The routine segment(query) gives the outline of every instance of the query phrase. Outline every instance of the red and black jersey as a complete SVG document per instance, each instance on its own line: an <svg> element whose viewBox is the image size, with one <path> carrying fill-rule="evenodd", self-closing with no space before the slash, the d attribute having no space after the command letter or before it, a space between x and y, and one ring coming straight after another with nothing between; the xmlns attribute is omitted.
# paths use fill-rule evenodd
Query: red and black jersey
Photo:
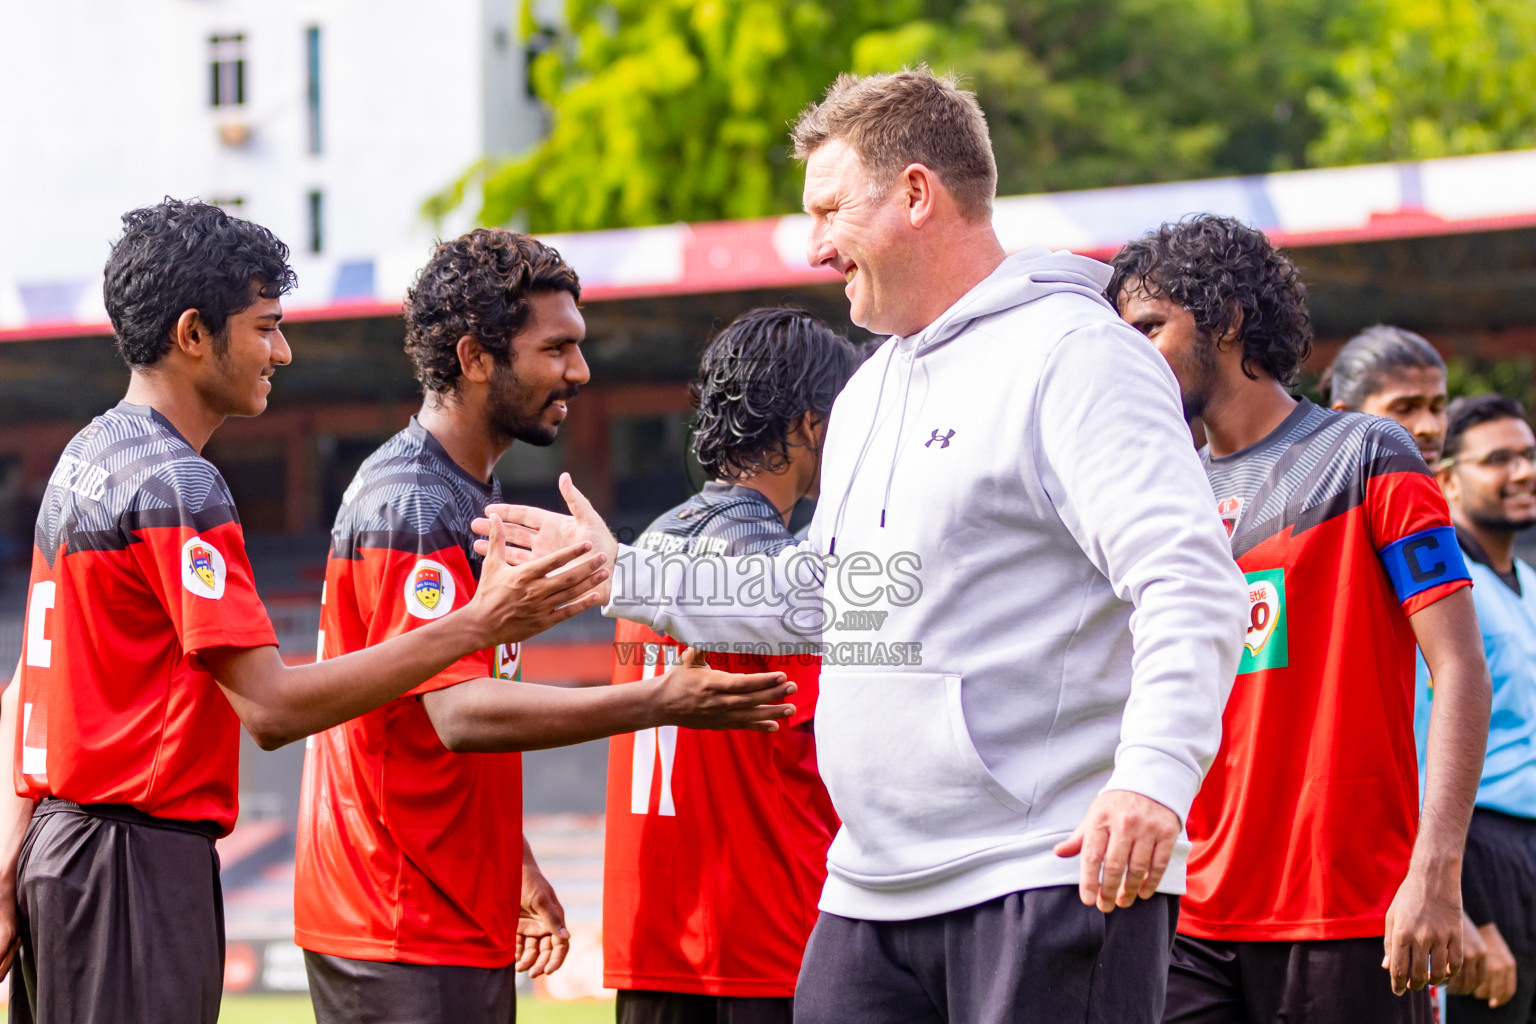
<svg viewBox="0 0 1536 1024"><path fill-rule="evenodd" d="M768 657L755 654L709 654L713 667L744 674L783 670L798 685L796 715L773 733L693 730L668 725L611 739L603 897L604 984L610 987L738 997L791 997L826 873L826 851L839 824L817 770L812 726L820 664L812 657ZM795 542L773 505L749 487L708 484L702 493L659 519L636 541L638 548L698 556L773 553ZM684 646L639 624L621 621L616 628L615 685L657 676L678 659Z"/></svg>
<svg viewBox="0 0 1536 1024"><path fill-rule="evenodd" d="M296 942L305 949L353 959L500 968L514 961L522 866L521 759L517 753L452 753L442 745L419 695L479 677L517 678L518 645L468 655L399 699L309 739L300 810L295 887ZM380 643L464 606L475 593L481 559L472 552L471 520L501 496L498 484L478 481L459 467L432 436L414 420L366 460L347 491L332 534L321 620L321 654L328 659Z"/></svg>
<svg viewBox="0 0 1536 1024"><path fill-rule="evenodd" d="M1215 497L1248 583L1249 627L1235 685L1224 713L1222 746L1189 815L1188 882L1178 930L1199 938L1240 941L1356 938L1383 935L1386 911L1406 873L1417 828L1417 762L1413 727L1415 639L1407 617L1469 583L1444 500L1407 431L1392 420L1322 409L1304 400L1278 428L1257 445L1223 458L1204 457Z"/></svg>
<svg viewBox="0 0 1536 1024"><path fill-rule="evenodd" d="M197 654L210 648L276 645L275 634L255 589L233 500L218 470L196 452L163 416L149 408L123 402L94 420L68 443L47 485L35 532L24 641L15 770L16 792L35 799L50 795L84 804L121 804L167 820L210 821L227 833L237 817L239 719Z"/></svg>

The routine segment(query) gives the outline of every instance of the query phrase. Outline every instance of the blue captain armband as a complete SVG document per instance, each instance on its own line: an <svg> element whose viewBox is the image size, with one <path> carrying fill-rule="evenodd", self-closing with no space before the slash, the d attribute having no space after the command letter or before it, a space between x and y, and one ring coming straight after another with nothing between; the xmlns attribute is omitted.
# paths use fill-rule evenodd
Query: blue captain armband
<svg viewBox="0 0 1536 1024"><path fill-rule="evenodd" d="M1443 526L1420 531L1396 540L1380 551L1380 556L1400 602L1442 584L1470 578L1453 526Z"/></svg>

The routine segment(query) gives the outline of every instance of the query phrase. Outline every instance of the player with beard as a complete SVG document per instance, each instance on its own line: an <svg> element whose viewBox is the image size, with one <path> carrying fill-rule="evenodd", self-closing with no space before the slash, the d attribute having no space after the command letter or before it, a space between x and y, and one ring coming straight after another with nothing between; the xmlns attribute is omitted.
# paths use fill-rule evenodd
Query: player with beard
<svg viewBox="0 0 1536 1024"><path fill-rule="evenodd" d="M617 1020L627 1024L790 1024L795 983L826 872L826 853L838 823L817 770L812 724L820 665L816 657L773 657L736 653L711 656L715 665L744 673L781 670L798 684L797 713L779 732L766 736L666 728L613 738L610 749L603 912L605 985L617 989ZM636 540L636 548L691 557L773 555L797 542L786 525L798 500L819 495L822 447L832 403L861 361L853 345L811 314L798 309L757 309L738 318L708 345L693 392L697 410L692 449L712 479L701 492L660 517ZM639 623L620 621L616 631L615 684L648 679L677 658L684 645Z"/></svg>
<svg viewBox="0 0 1536 1024"><path fill-rule="evenodd" d="M1520 403L1497 393L1459 399L1449 407L1449 424L1436 473L1475 585L1473 595L1493 687L1491 727L1467 840L1461 887L1465 912L1489 948L1488 967L1479 973L1463 972L1451 981L1447 1012L1449 1022L1528 1022L1536 999L1536 572L1513 553L1516 534L1536 524L1536 439ZM1439 690L1421 679L1418 724L1421 737L1426 733Z"/></svg>
<svg viewBox="0 0 1536 1024"><path fill-rule="evenodd" d="M564 745L657 726L774 730L795 708L779 702L796 688L781 673L731 674L712 670L690 651L672 669L636 686L580 690L522 684L517 643L465 656L408 694L369 714L313 738L306 758L295 881L296 942L304 949L317 1020L331 1024L361 1020L407 1024L505 1024L515 1019L514 968L543 974L558 969L568 946L561 906L537 867L521 831L521 751ZM554 250L528 237L500 229L482 229L438 246L407 297L407 348L426 396L418 416L365 461L345 496L333 531L321 620L322 660L370 647L442 617L473 595L481 559L471 550L470 521L501 496L492 469L514 440L547 447L589 373L579 347L585 333L576 274Z"/></svg>
<svg viewBox="0 0 1536 1024"><path fill-rule="evenodd" d="M1186 822L1193 846L1170 971L1165 1022L1290 1021L1361 1024L1428 1020L1427 983L1444 981L1461 964L1461 858L1488 722L1489 687L1468 581L1443 499L1407 431L1389 419L1321 408L1287 391L1310 349L1311 331L1297 269L1257 231L1227 218L1206 215L1164 226L1120 250L1106 295L1167 359L1179 382L1186 416L1202 419L1209 442L1201 454L1239 566L1246 573L1250 607L1245 650L1224 716L1221 749ZM1442 689L1428 741L1427 782L1420 814L1412 718L1415 640Z"/></svg>
<svg viewBox="0 0 1536 1024"><path fill-rule="evenodd" d="M1420 335L1397 327L1378 325L1365 330L1345 344L1323 376L1321 386L1328 394L1331 408L1388 417L1403 425L1412 435L1427 465L1433 468L1440 458L1447 426L1446 409L1448 403L1446 367L1438 352Z"/></svg>

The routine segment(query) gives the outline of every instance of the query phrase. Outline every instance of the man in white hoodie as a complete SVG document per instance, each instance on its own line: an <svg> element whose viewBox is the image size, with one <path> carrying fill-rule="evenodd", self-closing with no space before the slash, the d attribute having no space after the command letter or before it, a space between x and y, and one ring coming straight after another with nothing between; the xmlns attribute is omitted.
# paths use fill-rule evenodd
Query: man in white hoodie
<svg viewBox="0 0 1536 1024"><path fill-rule="evenodd" d="M561 482L573 516L508 506L515 542L539 552L564 536L593 537L621 559L607 611L692 642L818 643L824 658L816 730L822 773L842 823L796 993L796 1021L815 1024L969 1021L1154 1022L1160 1017L1186 847L1180 828L1220 739L1220 714L1242 644L1244 593L1180 412L1176 381L1152 347L1120 321L1101 294L1110 269L1089 259L1035 249L1007 257L989 222L996 175L985 119L973 96L925 69L863 78L844 76L797 121L792 138L805 163L810 262L842 272L855 324L892 337L856 374L832 410L824 451L822 499L804 544L768 558L697 560L619 548L567 477Z"/></svg>

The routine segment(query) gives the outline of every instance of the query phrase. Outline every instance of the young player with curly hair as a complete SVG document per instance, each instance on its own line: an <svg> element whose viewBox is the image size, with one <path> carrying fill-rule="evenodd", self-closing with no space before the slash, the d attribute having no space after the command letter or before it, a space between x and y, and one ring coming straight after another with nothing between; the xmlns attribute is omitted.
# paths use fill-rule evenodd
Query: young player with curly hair
<svg viewBox="0 0 1536 1024"><path fill-rule="evenodd" d="M1444 502L1409 433L1389 419L1324 409L1288 393L1312 342L1304 289L1295 266L1259 232L1228 218L1206 215L1167 225L1123 247L1105 293L1167 359L1179 381L1186 417L1200 417L1210 444L1200 453L1239 566L1246 573L1249 611L1244 653L1224 715L1221 749L1186 822L1192 846L1170 973L1165 1024L1279 1020L1350 1024L1427 1021L1426 983L1444 981L1461 962L1460 860L1488 726L1489 682L1464 566ZM1445 688L1429 740L1427 785L1420 814L1413 723L1415 642Z"/></svg>
<svg viewBox="0 0 1536 1024"><path fill-rule="evenodd" d="M397 700L313 738L306 760L295 883L296 939L305 956L317 1018L326 1024L363 1020L407 1024L505 1024L513 1019L515 969L545 974L560 967L567 945L562 909L522 836L520 752L657 727L773 729L793 708L777 703L794 688L779 674L732 675L712 670L693 654L639 686L580 690L521 683L518 643L470 652ZM548 446L587 376L577 276L556 251L536 240L504 229L481 229L439 245L406 299L407 349L426 395L417 417L364 462L347 492L333 530L321 624L324 660L417 633L473 597L482 561L471 548L470 522L500 496L492 468L514 442Z"/></svg>

